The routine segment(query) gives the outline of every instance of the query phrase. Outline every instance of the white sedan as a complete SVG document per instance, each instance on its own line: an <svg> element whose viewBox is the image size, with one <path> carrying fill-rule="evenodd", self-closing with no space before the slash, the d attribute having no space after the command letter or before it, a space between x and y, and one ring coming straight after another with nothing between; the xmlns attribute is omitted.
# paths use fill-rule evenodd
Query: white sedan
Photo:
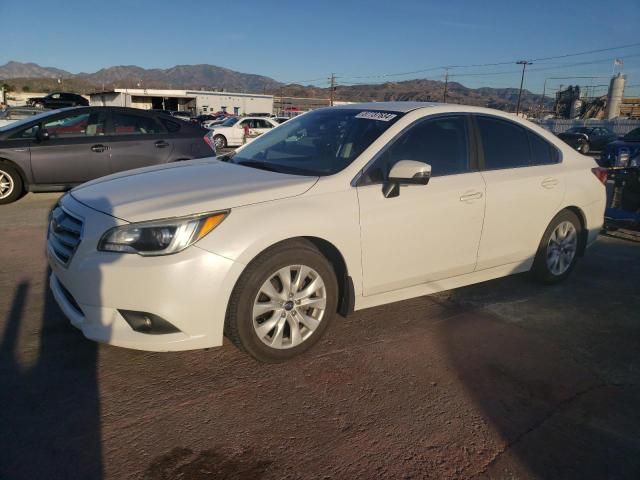
<svg viewBox="0 0 640 480"><path fill-rule="evenodd" d="M257 137L280 124L268 117L230 117L222 123L210 126L211 130L209 135L218 150L228 147L236 147L252 141Z"/></svg>
<svg viewBox="0 0 640 480"><path fill-rule="evenodd" d="M594 162L534 124L499 111L454 105L397 102L338 106L299 115L226 157L184 162L124 172L84 184L63 197L51 214L47 252L52 271L50 282L56 300L70 320L89 339L130 348L157 351L171 351L221 346L225 334L239 347L261 361L276 362L296 356L316 343L337 315L527 271L545 284L564 280L601 230L605 201L604 175Z"/></svg>

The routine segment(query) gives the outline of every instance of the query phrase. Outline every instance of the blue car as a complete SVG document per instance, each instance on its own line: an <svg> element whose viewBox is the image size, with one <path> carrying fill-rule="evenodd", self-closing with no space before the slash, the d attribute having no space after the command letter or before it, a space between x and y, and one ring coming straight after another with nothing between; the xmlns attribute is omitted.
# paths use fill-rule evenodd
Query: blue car
<svg viewBox="0 0 640 480"><path fill-rule="evenodd" d="M610 143L605 146L601 154L599 165L606 168L617 168L640 167L640 127L632 130L624 136L617 140Z"/></svg>

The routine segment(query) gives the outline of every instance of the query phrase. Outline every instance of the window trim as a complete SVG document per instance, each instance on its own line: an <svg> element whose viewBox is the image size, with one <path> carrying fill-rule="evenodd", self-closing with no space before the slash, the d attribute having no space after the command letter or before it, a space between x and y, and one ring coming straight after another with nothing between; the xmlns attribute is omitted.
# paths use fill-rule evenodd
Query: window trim
<svg viewBox="0 0 640 480"><path fill-rule="evenodd" d="M404 127L385 144L367 163L354 177L351 182L351 186L356 187L361 187L373 185L380 185L382 182L370 183L364 181L369 171L393 144L401 138L405 133L418 124L427 121L435 120L450 117L463 117L465 121L465 127L467 131L467 147L469 158L468 171L460 173L441 175L437 177L447 177L472 173L480 171L479 166L477 144L475 137L475 131L471 116L472 114L468 112L445 112L447 113L429 114L425 115L415 120L408 125Z"/></svg>
<svg viewBox="0 0 640 480"><path fill-rule="evenodd" d="M562 152L554 144L543 137L530 128L517 122L499 116L483 113L471 113L473 126L475 131L476 143L476 151L478 162L478 167L480 172L487 172L514 169L536 167L561 164L563 160ZM477 121L479 117L484 117L505 122L517 126L524 130L527 138L527 144L529 148L530 158L530 162L526 165L522 165L499 168L486 168L481 132ZM529 134L535 135L552 147L556 151L557 155L558 161L553 163L537 164L531 163L533 159L533 151Z"/></svg>

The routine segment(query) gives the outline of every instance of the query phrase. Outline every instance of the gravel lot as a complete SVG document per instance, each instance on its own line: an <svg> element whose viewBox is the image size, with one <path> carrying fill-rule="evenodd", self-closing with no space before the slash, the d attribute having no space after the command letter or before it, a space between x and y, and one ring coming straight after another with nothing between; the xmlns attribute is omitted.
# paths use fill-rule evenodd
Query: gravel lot
<svg viewBox="0 0 640 480"><path fill-rule="evenodd" d="M604 237L588 252L566 284L542 288L523 275L363 311L347 319L338 318L323 340L309 353L285 365L260 365L227 343L220 349L166 354L131 351L89 342L67 322L48 293L44 255L46 214L59 195L31 194L15 204L0 207L0 293L0 479L228 479L517 478L640 479L640 242Z"/></svg>

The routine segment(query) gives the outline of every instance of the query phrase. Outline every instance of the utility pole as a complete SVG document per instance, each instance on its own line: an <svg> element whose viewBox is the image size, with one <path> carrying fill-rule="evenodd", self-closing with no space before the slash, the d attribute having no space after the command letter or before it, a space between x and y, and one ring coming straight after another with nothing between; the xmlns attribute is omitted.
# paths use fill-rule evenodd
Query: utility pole
<svg viewBox="0 0 640 480"><path fill-rule="evenodd" d="M544 114L544 106L546 91L546 87L547 79L546 77L544 83L543 87L543 91L541 100L540 105L540 117L542 118Z"/></svg>
<svg viewBox="0 0 640 480"><path fill-rule="evenodd" d="M330 79L330 106L334 106L334 100L336 84L335 83L335 75L336 74L332 73Z"/></svg>
<svg viewBox="0 0 640 480"><path fill-rule="evenodd" d="M447 101L448 80L448 67L445 67L445 80L443 96L443 103L446 103Z"/></svg>
<svg viewBox="0 0 640 480"><path fill-rule="evenodd" d="M526 68L527 65L531 65L533 63L526 60L521 60L517 62L515 63L519 65L523 65L523 67L521 81L517 104L516 111L516 116L518 116L520 111L521 98L523 86L524 77Z"/></svg>

